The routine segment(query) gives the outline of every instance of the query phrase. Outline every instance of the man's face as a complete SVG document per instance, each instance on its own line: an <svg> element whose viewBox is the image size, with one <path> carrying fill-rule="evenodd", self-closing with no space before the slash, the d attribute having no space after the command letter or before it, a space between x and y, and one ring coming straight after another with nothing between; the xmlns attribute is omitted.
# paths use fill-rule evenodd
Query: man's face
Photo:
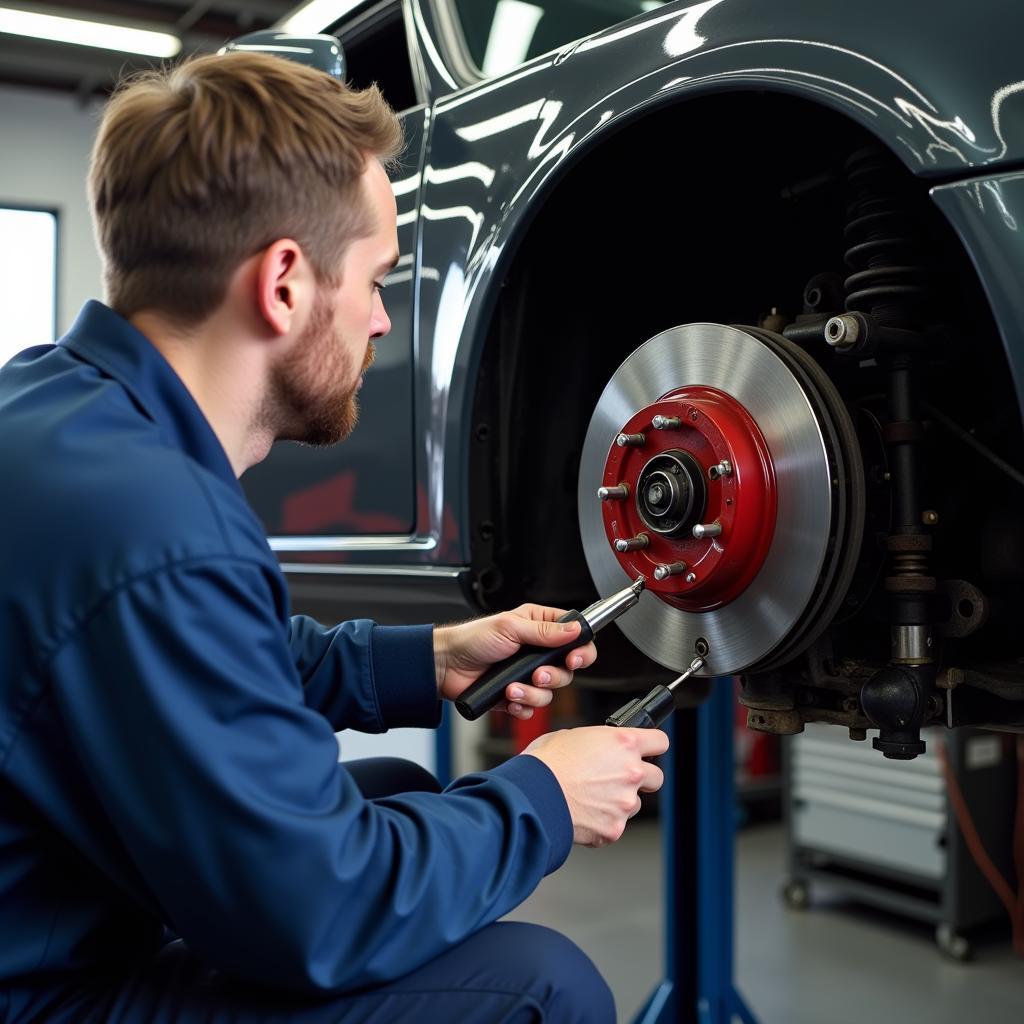
<svg viewBox="0 0 1024 1024"><path fill-rule="evenodd" d="M386 336L391 326L381 298L382 280L398 260L395 198L386 174L377 160L370 160L361 182L374 224L370 234L349 244L340 268L340 286L319 285L307 325L292 352L278 362L272 371L271 394L277 437L319 446L333 444L350 435L358 419L357 393L374 356L373 338Z"/></svg>

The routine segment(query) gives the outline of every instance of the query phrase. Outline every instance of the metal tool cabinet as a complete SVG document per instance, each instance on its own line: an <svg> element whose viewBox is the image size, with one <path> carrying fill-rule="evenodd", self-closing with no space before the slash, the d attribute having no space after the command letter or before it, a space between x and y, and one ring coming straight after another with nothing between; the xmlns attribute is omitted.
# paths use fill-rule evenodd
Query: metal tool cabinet
<svg viewBox="0 0 1024 1024"><path fill-rule="evenodd" d="M955 959L968 959L972 949L966 931L1003 916L1004 908L971 858L950 806L935 745L943 741L982 840L999 869L1012 880L1012 834L1015 799L1015 759L1009 736L965 728L949 734L930 730L927 753L912 761L886 761L868 742L852 743L838 729L809 723L805 732L792 738L787 745L785 764L789 875L782 896L794 910L809 906L811 883L821 883L852 898L935 925L939 949Z"/></svg>

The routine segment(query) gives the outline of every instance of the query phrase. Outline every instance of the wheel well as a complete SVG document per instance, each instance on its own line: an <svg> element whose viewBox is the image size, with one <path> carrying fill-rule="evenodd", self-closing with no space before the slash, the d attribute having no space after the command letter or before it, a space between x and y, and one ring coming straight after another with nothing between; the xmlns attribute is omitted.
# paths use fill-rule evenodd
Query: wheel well
<svg viewBox="0 0 1024 1024"><path fill-rule="evenodd" d="M471 554L479 598L489 608L531 600L576 607L594 596L578 530L576 487L583 437L600 393L617 366L638 344L669 327L692 321L756 324L776 306L790 317L802 311L804 284L821 270L843 271L844 162L851 152L877 141L843 116L803 100L773 93L730 93L664 109L624 129L586 157L553 190L528 231L503 282L482 355L473 406L470 467ZM951 229L926 199L927 186L907 173L907 186L917 195L945 267L961 294L945 297L953 318L970 323L974 344L992 347L963 366L975 395L1004 394L1013 411L1010 432L1019 439L1019 416L1003 353L975 275Z"/></svg>

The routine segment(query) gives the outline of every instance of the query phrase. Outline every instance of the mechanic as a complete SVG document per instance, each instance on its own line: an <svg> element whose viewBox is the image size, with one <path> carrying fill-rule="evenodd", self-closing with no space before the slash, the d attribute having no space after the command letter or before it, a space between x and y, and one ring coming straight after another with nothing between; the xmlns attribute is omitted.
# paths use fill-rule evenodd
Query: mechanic
<svg viewBox="0 0 1024 1024"><path fill-rule="evenodd" d="M596 847L615 840L663 775L648 759L668 748L663 732L595 727L552 733L496 769L461 777L442 793L428 773L339 765L335 730L437 725L440 705L523 644L560 645L579 627L554 622L561 610L532 606L454 626L384 628L362 619L327 628L290 612L285 580L236 479L282 438L320 446L340 440L354 428L361 376L390 326L379 289L398 256L395 202L384 167L401 149L401 126L375 89L355 93L322 72L265 53L203 57L132 82L108 103L94 148L89 190L105 269L106 305L90 301L58 344L29 349L0 370L0 473L5 489L5 528L0 539L0 644L6 663L0 682L0 1020L15 1021L605 1021L615 1016L609 989L585 955L561 935L538 926L497 922L565 860L573 841ZM509 713L526 717L597 656L591 644L507 691Z"/></svg>

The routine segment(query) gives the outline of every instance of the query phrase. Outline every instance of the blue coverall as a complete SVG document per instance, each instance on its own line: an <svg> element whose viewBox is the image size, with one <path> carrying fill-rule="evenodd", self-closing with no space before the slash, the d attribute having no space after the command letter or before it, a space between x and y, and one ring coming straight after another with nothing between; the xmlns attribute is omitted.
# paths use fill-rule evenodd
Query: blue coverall
<svg viewBox="0 0 1024 1024"><path fill-rule="evenodd" d="M285 581L215 435L181 380L141 332L104 305L91 301L59 344L29 349L0 369L0 479L3 489L0 585L0 1020L113 1021L611 1020L611 995L588 959L568 941L545 929L493 922L524 899L569 854L572 827L558 783L543 762L527 755L456 781L444 793L414 792L367 800L338 759L334 730L436 725L439 716L430 627L384 628L360 619L330 629L290 612Z"/></svg>

